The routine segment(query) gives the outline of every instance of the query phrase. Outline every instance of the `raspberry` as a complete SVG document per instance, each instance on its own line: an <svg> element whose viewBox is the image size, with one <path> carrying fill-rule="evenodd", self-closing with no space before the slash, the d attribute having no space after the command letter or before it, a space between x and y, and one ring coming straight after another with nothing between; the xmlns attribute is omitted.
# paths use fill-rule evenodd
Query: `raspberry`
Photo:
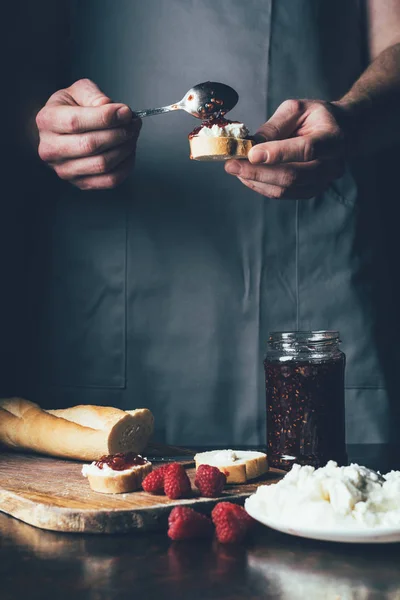
<svg viewBox="0 0 400 600"><path fill-rule="evenodd" d="M168 535L172 540L180 540L205 537L211 537L213 533L213 528L211 520L207 517L188 507L182 506L178 506L173 508L169 516L168 523L169 524Z"/></svg>
<svg viewBox="0 0 400 600"><path fill-rule="evenodd" d="M171 499L175 499L187 497L190 495L191 489L190 481L184 467L178 463L172 463L166 468L164 476L164 490L167 496Z"/></svg>
<svg viewBox="0 0 400 600"><path fill-rule="evenodd" d="M199 466L196 472L196 477L194 482L195 486L200 490L200 496L211 498L218 497L221 493L226 483L226 475L223 473L216 467L204 464Z"/></svg>
<svg viewBox="0 0 400 600"><path fill-rule="evenodd" d="M146 492L156 494L164 494L164 477L166 468L170 465L165 465L153 471L148 474L144 479L142 483L142 487Z"/></svg>
<svg viewBox="0 0 400 600"><path fill-rule="evenodd" d="M219 542L224 543L236 543L242 541L246 536L254 524L254 521L241 506L227 502L219 502L214 508L211 514L213 522L216 528L216 535Z"/></svg>

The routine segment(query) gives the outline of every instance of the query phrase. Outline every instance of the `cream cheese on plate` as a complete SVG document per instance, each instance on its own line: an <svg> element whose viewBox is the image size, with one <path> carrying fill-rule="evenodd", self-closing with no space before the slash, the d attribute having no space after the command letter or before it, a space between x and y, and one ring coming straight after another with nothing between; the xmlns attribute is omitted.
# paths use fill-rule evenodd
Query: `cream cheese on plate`
<svg viewBox="0 0 400 600"><path fill-rule="evenodd" d="M391 471L382 477L365 467L354 464L340 468L335 461L329 461L326 466L318 469L308 466L293 465L292 469L277 484L260 486L254 494L247 499L245 505L254 515L258 514L274 522L283 524L287 527L295 527L299 525L313 529L331 528L352 529L400 527L400 471Z"/></svg>

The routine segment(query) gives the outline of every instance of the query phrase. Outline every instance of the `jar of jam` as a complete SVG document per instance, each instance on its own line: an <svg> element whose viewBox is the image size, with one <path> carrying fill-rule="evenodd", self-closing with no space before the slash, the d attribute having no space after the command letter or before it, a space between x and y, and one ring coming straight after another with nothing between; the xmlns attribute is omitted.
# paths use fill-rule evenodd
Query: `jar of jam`
<svg viewBox="0 0 400 600"><path fill-rule="evenodd" d="M345 355L339 348L340 340L338 331L317 331L299 332L275 332L270 334L267 351L264 363L266 380L267 430L268 458L271 466L289 470L294 463L319 467L325 465L328 460L336 460L340 466L347 463L345 440L345 412L344 387Z"/></svg>

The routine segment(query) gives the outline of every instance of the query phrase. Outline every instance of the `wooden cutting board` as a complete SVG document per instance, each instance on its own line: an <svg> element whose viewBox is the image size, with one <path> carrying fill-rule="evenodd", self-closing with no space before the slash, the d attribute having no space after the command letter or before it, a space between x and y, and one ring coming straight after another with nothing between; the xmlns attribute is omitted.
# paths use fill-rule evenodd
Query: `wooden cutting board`
<svg viewBox="0 0 400 600"><path fill-rule="evenodd" d="M0 458L0 510L5 513L34 526L44 529L66 532L83 533L123 533L138 530L148 531L166 528L169 511L175 506L181 505L191 506L202 512L209 513L217 501L224 500L242 503L259 485L275 483L281 478L284 472L273 469L255 483L228 486L221 497L217 499L199 498L194 491L191 499L171 500L164 496L154 496L143 491L114 495L107 495L94 492L90 489L88 482L81 474L82 463L40 456L14 453L1 453ZM193 485L195 471L193 462L186 460L184 463Z"/></svg>

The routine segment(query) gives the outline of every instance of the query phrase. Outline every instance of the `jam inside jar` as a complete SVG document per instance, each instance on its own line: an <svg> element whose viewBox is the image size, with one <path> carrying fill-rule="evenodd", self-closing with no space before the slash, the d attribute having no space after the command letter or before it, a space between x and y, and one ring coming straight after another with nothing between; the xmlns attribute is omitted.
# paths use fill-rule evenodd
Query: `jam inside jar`
<svg viewBox="0 0 400 600"><path fill-rule="evenodd" d="M344 388L345 355L339 348L340 341L338 331L311 331L309 332L275 332L270 334L264 366L266 379L267 431L268 459L271 466L287 470L295 463L317 467L324 466L328 460L335 460L340 466L347 463L345 440L345 411Z"/></svg>

